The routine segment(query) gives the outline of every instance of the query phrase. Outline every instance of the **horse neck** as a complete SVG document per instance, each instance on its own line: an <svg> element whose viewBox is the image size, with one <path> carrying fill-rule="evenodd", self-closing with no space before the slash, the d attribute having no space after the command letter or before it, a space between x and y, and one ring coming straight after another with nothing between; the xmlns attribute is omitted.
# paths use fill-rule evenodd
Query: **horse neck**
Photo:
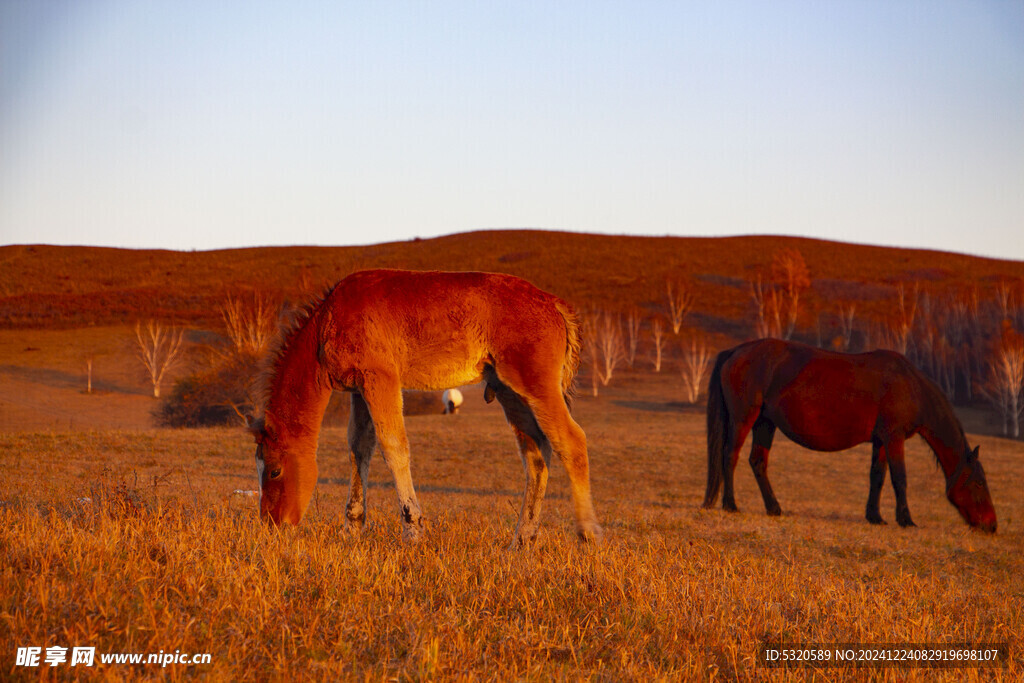
<svg viewBox="0 0 1024 683"><path fill-rule="evenodd" d="M921 402L920 427L920 434L933 450L948 480L953 474L967 450L968 446L963 429L948 399L935 387L928 383L923 383L924 395Z"/></svg>
<svg viewBox="0 0 1024 683"><path fill-rule="evenodd" d="M314 451L324 414L332 392L331 385L319 362L317 339L314 324L307 324L287 346L276 362L270 385L270 391L266 412L271 414L278 427L295 438L310 440Z"/></svg>

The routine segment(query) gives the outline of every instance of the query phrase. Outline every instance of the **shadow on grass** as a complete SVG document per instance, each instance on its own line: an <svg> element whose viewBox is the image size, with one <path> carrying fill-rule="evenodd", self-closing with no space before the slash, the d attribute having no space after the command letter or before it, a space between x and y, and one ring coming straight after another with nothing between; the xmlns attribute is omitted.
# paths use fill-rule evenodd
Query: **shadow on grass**
<svg viewBox="0 0 1024 683"><path fill-rule="evenodd" d="M416 484L415 488L417 492L439 493L448 494L482 496L502 496L519 497L523 495L523 490L471 488L446 486L439 486L427 484ZM348 489L350 485L349 479L335 478L328 478L320 477L317 485L337 485ZM371 482L366 487L372 489L394 489L393 482ZM544 496L544 500L567 500L568 496L564 494L554 493L549 491Z"/></svg>
<svg viewBox="0 0 1024 683"><path fill-rule="evenodd" d="M75 389L85 392L86 384L86 373L73 373L47 368L30 368L12 365L0 365L0 376L6 376L14 379L38 384L52 388ZM94 393L117 393L133 395L147 395L146 391L133 388L127 388L112 382L94 378L92 388Z"/></svg>
<svg viewBox="0 0 1024 683"><path fill-rule="evenodd" d="M615 400L611 402L615 406L648 412L652 412L686 414L701 414L705 413L706 409L703 405L672 401L667 402L653 401L629 400Z"/></svg>

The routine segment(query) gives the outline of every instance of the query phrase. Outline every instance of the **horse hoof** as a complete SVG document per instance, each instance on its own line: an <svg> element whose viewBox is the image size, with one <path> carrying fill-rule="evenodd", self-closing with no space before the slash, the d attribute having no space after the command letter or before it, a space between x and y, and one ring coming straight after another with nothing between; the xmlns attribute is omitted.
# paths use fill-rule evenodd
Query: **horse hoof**
<svg viewBox="0 0 1024 683"><path fill-rule="evenodd" d="M509 551L516 551L528 549L535 547L537 544L537 536L535 534L528 536L516 535L509 547Z"/></svg>
<svg viewBox="0 0 1024 683"><path fill-rule="evenodd" d="M535 527L533 528L517 528L509 549L513 551L534 546L536 541L539 529Z"/></svg>
<svg viewBox="0 0 1024 683"><path fill-rule="evenodd" d="M603 539L603 531L600 525L595 524L587 528L578 530L577 534L580 541L584 543L597 546L601 544Z"/></svg>
<svg viewBox="0 0 1024 683"><path fill-rule="evenodd" d="M781 507L777 505L766 509L768 516L781 516L782 512Z"/></svg>
<svg viewBox="0 0 1024 683"><path fill-rule="evenodd" d="M913 521L908 510L904 509L897 509L896 515L898 524L902 527L911 527L916 526Z"/></svg>
<svg viewBox="0 0 1024 683"><path fill-rule="evenodd" d="M352 535L361 535L366 526L365 518L347 518L344 527L343 526L345 533Z"/></svg>
<svg viewBox="0 0 1024 683"><path fill-rule="evenodd" d="M412 525L403 527L402 538L403 542L414 545L419 543L422 538L422 529L418 526L410 526Z"/></svg>
<svg viewBox="0 0 1024 683"><path fill-rule="evenodd" d="M879 517L872 517L870 516L866 518L871 524L876 525L887 525L887 522L883 518Z"/></svg>

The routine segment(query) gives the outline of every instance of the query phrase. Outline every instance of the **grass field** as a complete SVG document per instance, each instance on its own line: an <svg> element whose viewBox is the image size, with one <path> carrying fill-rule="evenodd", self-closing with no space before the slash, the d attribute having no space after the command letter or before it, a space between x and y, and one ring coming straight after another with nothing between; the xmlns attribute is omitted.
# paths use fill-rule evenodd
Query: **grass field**
<svg viewBox="0 0 1024 683"><path fill-rule="evenodd" d="M1023 672L1018 657L1024 623L1024 555L1022 551L1024 444L990 437L970 437L981 449L1001 527L994 537L971 532L944 498L944 482L922 440L908 443L908 496L918 528L874 527L862 519L868 484L868 448L837 454L810 453L778 438L769 472L785 514L767 518L745 457L737 473L738 514L700 510L705 472L703 410L675 404L682 392L675 374L623 374L599 397L580 396L575 412L589 439L595 501L606 535L602 547L581 547L575 542L565 471L554 462L539 542L528 551L508 552L522 493L522 468L500 410L471 388L461 415L408 417L414 480L430 526L422 544L402 544L393 485L380 457L372 463L368 529L360 536L348 535L342 525L349 470L343 430L322 433L318 492L301 527L280 533L257 520L254 499L234 492L255 489L252 444L241 430L0 432L0 679L38 679L41 670L15 666L17 647L94 646L98 653L210 653L209 665L98 664L83 677L239 680L548 680L803 679L814 669L767 670L757 657L764 641L831 643L1009 642L1010 663L999 669L827 669L815 673L822 680L1018 680ZM893 495L886 483L882 514L893 521ZM59 679L83 670L57 666Z"/></svg>

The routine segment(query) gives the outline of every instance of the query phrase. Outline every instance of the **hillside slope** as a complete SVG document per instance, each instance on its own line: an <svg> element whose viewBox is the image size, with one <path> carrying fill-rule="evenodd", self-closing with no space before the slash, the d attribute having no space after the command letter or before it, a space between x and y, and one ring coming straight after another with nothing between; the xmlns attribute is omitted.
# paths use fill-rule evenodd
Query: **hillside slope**
<svg viewBox="0 0 1024 683"><path fill-rule="evenodd" d="M43 246L0 246L0 328L76 327L154 318L200 326L218 323L218 307L228 291L258 289L296 302L353 271L372 267L498 271L519 275L580 305L621 311L635 305L652 314L663 306L666 278L684 276L692 281L695 325L735 338L746 336L753 314L748 282L768 267L774 253L782 249L798 249L807 264L813 284L805 299L805 327L819 313L833 311L837 301L856 301L861 314L880 313L891 305L897 283L919 283L924 290L938 292L969 287L991 290L997 281L1024 279L1024 264L934 251L886 248L790 237L757 236L718 238L604 236L543 231L509 230L471 232L437 238L359 247L272 247L196 252Z"/></svg>

